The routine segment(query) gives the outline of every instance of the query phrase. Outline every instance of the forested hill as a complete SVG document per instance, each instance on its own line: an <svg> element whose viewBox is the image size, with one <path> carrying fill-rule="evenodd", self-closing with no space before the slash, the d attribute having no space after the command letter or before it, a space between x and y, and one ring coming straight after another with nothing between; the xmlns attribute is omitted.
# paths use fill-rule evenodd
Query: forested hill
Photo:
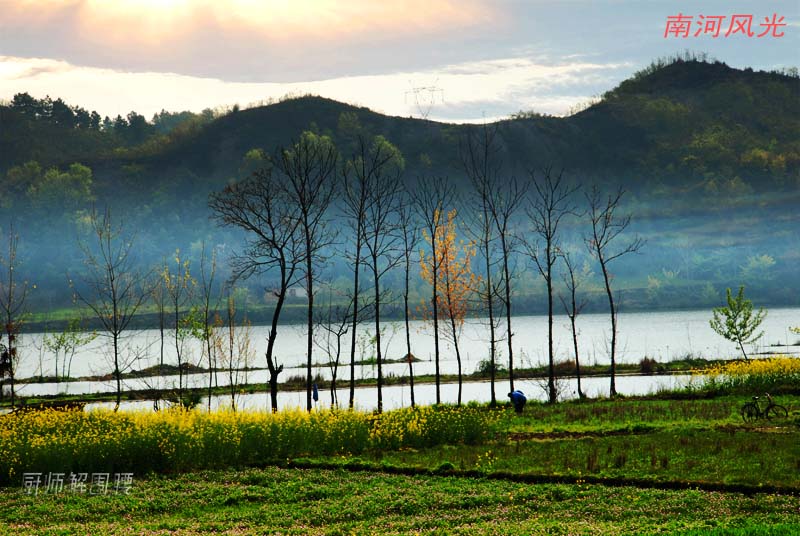
<svg viewBox="0 0 800 536"><path fill-rule="evenodd" d="M782 74L737 70L720 63L681 61L654 64L604 95L600 101L579 113L564 118L525 113L497 124L507 166L512 172L551 164L583 177L651 185L701 185L711 189L736 181L735 186L763 191L797 186L800 167L800 78ZM302 97L252 109L231 111L215 118L213 113L186 114L170 130L133 112L127 117L101 122L66 120L58 100L36 112L22 105L0 107L0 173L34 159L44 167L82 163L94 169L98 191L106 180L115 184L135 170L137 185L144 181L156 186L166 181L189 177L220 184L239 172L244 154L255 147L271 151L278 145L287 144L309 127L331 136L345 157L358 136L383 135L403 152L410 175L434 173L460 176L458 146L468 126L387 116L319 97Z"/></svg>
<svg viewBox="0 0 800 536"><path fill-rule="evenodd" d="M632 286L654 286L657 295L679 283L688 285L684 301L671 301L674 306L692 306L701 284L712 302L722 287L748 281L768 288L770 299L799 304L800 222L800 81L797 74L732 69L723 63L681 59L656 62L606 93L593 105L568 117L553 117L523 111L495 124L504 174L525 176L529 170L552 165L580 184L623 185L630 191L626 208L635 212L637 229L649 239L647 252L632 266L619 268ZM203 239L216 244L233 241L230 231L217 229L209 220L208 194L250 173L254 148L268 154L309 129L331 137L343 159L353 153L358 139L382 135L402 152L409 182L434 175L446 176L467 189L458 149L472 126L388 116L320 97L293 98L260 107L200 112L162 112L150 120L133 111L125 117L107 118L56 99L36 99L20 93L0 107L0 225L4 232L12 219L29 248L28 260L39 269L38 281L54 281L40 286L36 298L64 302L64 272L81 264L80 250L74 246L89 207L110 203L143 238L139 253L146 263L156 261L178 248L191 252Z"/></svg>

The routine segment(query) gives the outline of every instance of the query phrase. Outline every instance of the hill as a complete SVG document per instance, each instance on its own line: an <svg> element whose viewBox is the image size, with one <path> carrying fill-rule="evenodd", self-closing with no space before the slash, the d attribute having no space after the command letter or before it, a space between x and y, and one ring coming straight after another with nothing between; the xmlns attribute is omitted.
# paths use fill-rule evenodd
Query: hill
<svg viewBox="0 0 800 536"><path fill-rule="evenodd" d="M564 169L570 179L583 184L620 185L631 191L627 206L637 217L637 230L651 238L646 257L621 271L632 287L659 295L675 306L691 305L699 287L718 297L721 285L732 285L766 269L768 276L762 282L771 301L798 303L797 275L800 186L800 78L792 74L733 69L724 64L688 58L657 62L605 93L599 101L570 117L553 117L524 112L495 124L504 174L521 176L547 165ZM209 221L207 194L251 172L246 154L256 148L268 154L310 129L331 136L343 158L351 154L359 137L384 136L401 150L406 162L406 179L411 182L435 175L449 176L464 192L468 187L459 156L459 146L472 126L388 116L320 97L308 96L221 114L163 114L148 122L136 112L110 121L78 108L16 96L10 104L0 106L0 222L15 220L24 237L37 237L29 256L51 284L50 298L63 303L63 290L56 290L66 268L80 262L80 254L74 246L82 216L92 204L112 204L145 239L140 251L144 262L153 262L177 248L192 252L202 238L213 243L237 243L231 230L218 230ZM670 298L664 288L689 286L682 300ZM633 303L657 305L658 299L651 296Z"/></svg>

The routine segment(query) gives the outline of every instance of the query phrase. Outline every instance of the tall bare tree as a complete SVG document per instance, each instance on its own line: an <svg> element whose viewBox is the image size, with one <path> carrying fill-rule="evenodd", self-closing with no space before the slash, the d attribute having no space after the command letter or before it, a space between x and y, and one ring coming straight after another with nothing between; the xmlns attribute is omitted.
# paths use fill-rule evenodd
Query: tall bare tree
<svg viewBox="0 0 800 536"><path fill-rule="evenodd" d="M591 236L586 240L590 252L597 260L601 269L608 301L612 328L610 354L611 365L610 396L616 396L615 374L616 370L617 314L617 309L611 285L613 277L609 271L609 264L627 254L638 252L644 246L644 240L637 236L629 239L623 235L631 223L631 215L621 216L616 214L625 191L621 188L617 189L615 193L604 196L598 187L594 186L586 195L591 221ZM619 241L623 241L620 246L614 247Z"/></svg>
<svg viewBox="0 0 800 536"><path fill-rule="evenodd" d="M162 263L155 272L155 275L149 285L151 292L151 299L156 308L156 312L158 320L159 336L159 364L157 385L154 385L154 395L153 405L154 411L158 411L163 393L163 385L161 378L165 371L164 367L166 320L167 316L168 296L164 274L168 269L167 259L163 259Z"/></svg>
<svg viewBox="0 0 800 536"><path fill-rule="evenodd" d="M472 188L469 204L471 213L475 215L475 223L467 228L475 242L483 263L483 275L476 290L482 304L486 309L489 318L490 372L490 406L497 406L495 386L496 381L497 329L495 307L500 290L500 281L493 277L497 261L494 249L497 239L495 226L490 208L493 197L498 186L498 180L501 164L496 136L497 128L485 124L480 127L470 128L467 132L466 138L460 147L462 165L470 179Z"/></svg>
<svg viewBox="0 0 800 536"><path fill-rule="evenodd" d="M512 231L515 217L522 205L527 193L528 183L519 181L515 176L511 176L495 189L488 198L490 210L500 243L500 250L502 269L502 278L503 302L505 309L506 331L506 339L508 351L508 364L510 391L514 392L514 371L512 317L512 257L517 247L517 240Z"/></svg>
<svg viewBox="0 0 800 536"><path fill-rule="evenodd" d="M277 397L278 375L283 371L283 365L278 363L274 353L275 342L277 338L279 319L290 287L297 283L302 274L302 267L306 260L305 240L301 228L302 223L300 207L290 199L279 183L281 179L273 175L270 168L258 170L252 177L228 186L223 191L211 195L209 205L214 213L214 217L219 224L238 227L246 232L246 245L244 251L232 258L233 280L246 279L255 275L276 275L276 283L267 289L275 299L267 345L266 358L270 376L269 381L272 411L277 411Z"/></svg>
<svg viewBox="0 0 800 536"><path fill-rule="evenodd" d="M342 168L343 190L343 212L354 235L353 252L344 254L352 261L353 271L353 286L352 290L353 310L351 321L349 407L353 409L355 393L355 369L357 332L361 309L360 301L361 297L361 285L360 276L364 261L363 253L364 245L365 222L373 172L386 164L391 155L387 154L382 157L379 152L372 151L364 138L359 136L357 143L357 151L344 164Z"/></svg>
<svg viewBox="0 0 800 536"><path fill-rule="evenodd" d="M569 252L565 250L562 254L566 270L562 275L563 280L568 293L568 298L560 294L560 299L564 308L564 310L570 320L575 360L577 384L577 391L580 400L586 397L582 390L578 341L577 318L587 303L585 299L577 299L577 292L584 281L588 276L588 268L579 272L572 257Z"/></svg>
<svg viewBox="0 0 800 536"><path fill-rule="evenodd" d="M410 277L412 257L420 238L419 228L415 220L407 190L404 190L403 199L399 211L399 228L402 244L401 248L404 270L403 302L404 306L404 322L406 346L406 358L408 362L411 408L416 407L413 364L414 360L411 344L410 315L409 299L410 289Z"/></svg>
<svg viewBox="0 0 800 536"><path fill-rule="evenodd" d="M306 131L300 137L291 147L279 149L273 161L274 166L285 178L280 183L281 189L286 192L288 201L297 207L304 246L304 279L308 302L307 315L307 372L306 399L308 412L312 411L312 362L314 321L313 317L314 297L314 283L319 265L324 261L323 251L334 242L334 232L329 226L328 211L334 191L337 165L337 152L330 138Z"/></svg>
<svg viewBox="0 0 800 536"><path fill-rule="evenodd" d="M377 410L382 413L383 405L383 366L382 331L380 326L382 297L381 278L402 260L401 241L399 234L399 213L402 191L401 175L404 164L403 159L398 149L379 135L374 141L371 151L378 156L373 160L382 164L373 168L369 182L367 206L364 224L364 240L367 258L367 264L372 276L373 283L375 338L375 345L377 369Z"/></svg>
<svg viewBox="0 0 800 536"><path fill-rule="evenodd" d="M177 398L182 402L184 382L184 369L188 370L185 349L186 339L190 336L194 321L192 312L188 311L192 301L197 281L192 276L190 270L190 260L181 257L180 251L176 250L173 259L174 263L172 268L167 264L163 273L164 282L173 320L173 337L176 355L179 380Z"/></svg>
<svg viewBox="0 0 800 536"><path fill-rule="evenodd" d="M121 338L150 293L146 285L147 277L137 270L132 255L134 240L133 236L125 233L122 225L114 223L110 209L106 208L101 215L95 209L91 213L89 222L92 243L79 243L85 257L86 272L81 285L70 280L76 300L86 305L97 319L106 337L110 338L116 388L115 411L120 408L122 385L121 380L123 372L134 363L123 347Z"/></svg>
<svg viewBox="0 0 800 536"><path fill-rule="evenodd" d="M558 396L555 378L555 363L553 333L554 302L553 291L554 267L561 255L559 227L565 217L576 213L576 208L570 199L579 187L569 186L563 179L563 171L555 175L550 168L545 168L541 174L530 173L532 187L529 203L526 209L535 238L525 241L525 248L528 255L533 261L546 284L548 304L548 396L550 404L557 402Z"/></svg>
<svg viewBox="0 0 800 536"><path fill-rule="evenodd" d="M213 327L212 309L212 300L216 270L216 251L212 250L209 258L207 254L205 241L203 241L201 249L199 290L201 299L200 306L199 332L201 341L204 345L204 349L208 360L209 375L208 380L208 410L211 411L211 402L213 390L213 382L216 371L215 349L213 343L211 334ZM217 308L218 302L213 307Z"/></svg>
<svg viewBox="0 0 800 536"><path fill-rule="evenodd" d="M2 317L3 326L0 332L0 399L2 399L3 379L8 376L10 384L10 400L12 408L16 402L15 374L20 357L18 342L18 338L25 320L26 312L26 304L29 288L27 282L19 278L20 261L18 255L19 236L14 232L14 228L11 224L8 231L8 247L6 255L0 255L0 265L3 271L0 281L0 313Z"/></svg>
<svg viewBox="0 0 800 536"><path fill-rule="evenodd" d="M455 201L455 188L445 177L431 177L426 179L421 177L410 192L414 207L431 246L431 259L437 259L435 248L438 232L446 218L447 211ZM440 264L434 261L432 268L432 288L431 307L433 315L435 358L435 377L436 403L441 404L440 352L439 341L438 305L440 300L438 287Z"/></svg>

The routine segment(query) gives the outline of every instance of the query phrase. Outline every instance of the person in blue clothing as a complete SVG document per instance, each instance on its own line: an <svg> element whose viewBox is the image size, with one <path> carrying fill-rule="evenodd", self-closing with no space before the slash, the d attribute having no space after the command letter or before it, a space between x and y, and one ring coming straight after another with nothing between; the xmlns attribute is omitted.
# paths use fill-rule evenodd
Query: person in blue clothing
<svg viewBox="0 0 800 536"><path fill-rule="evenodd" d="M508 393L508 397L509 397L514 407L516 413L521 414L526 403L527 399L523 392L519 390L515 390L515 391Z"/></svg>

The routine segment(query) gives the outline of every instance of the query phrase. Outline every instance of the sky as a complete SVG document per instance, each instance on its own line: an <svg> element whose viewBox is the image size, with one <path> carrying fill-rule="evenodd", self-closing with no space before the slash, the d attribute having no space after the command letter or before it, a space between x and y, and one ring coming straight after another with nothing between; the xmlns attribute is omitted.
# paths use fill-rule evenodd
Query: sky
<svg viewBox="0 0 800 536"><path fill-rule="evenodd" d="M522 110L563 116L588 103L657 58L689 50L703 53L734 66L768 70L800 66L800 1L701 0L697 1L543 0L0 0L0 101L23 91L40 98L47 95L113 117L134 110L148 117L161 110L175 111L255 105L288 95L315 94L366 107L391 115L420 117L449 122L477 122L502 118ZM680 15L689 18L689 36L665 34L669 21ZM752 36L729 31L734 16L752 16ZM719 37L703 31L712 16L723 16ZM764 26L772 17L784 26Z"/></svg>

